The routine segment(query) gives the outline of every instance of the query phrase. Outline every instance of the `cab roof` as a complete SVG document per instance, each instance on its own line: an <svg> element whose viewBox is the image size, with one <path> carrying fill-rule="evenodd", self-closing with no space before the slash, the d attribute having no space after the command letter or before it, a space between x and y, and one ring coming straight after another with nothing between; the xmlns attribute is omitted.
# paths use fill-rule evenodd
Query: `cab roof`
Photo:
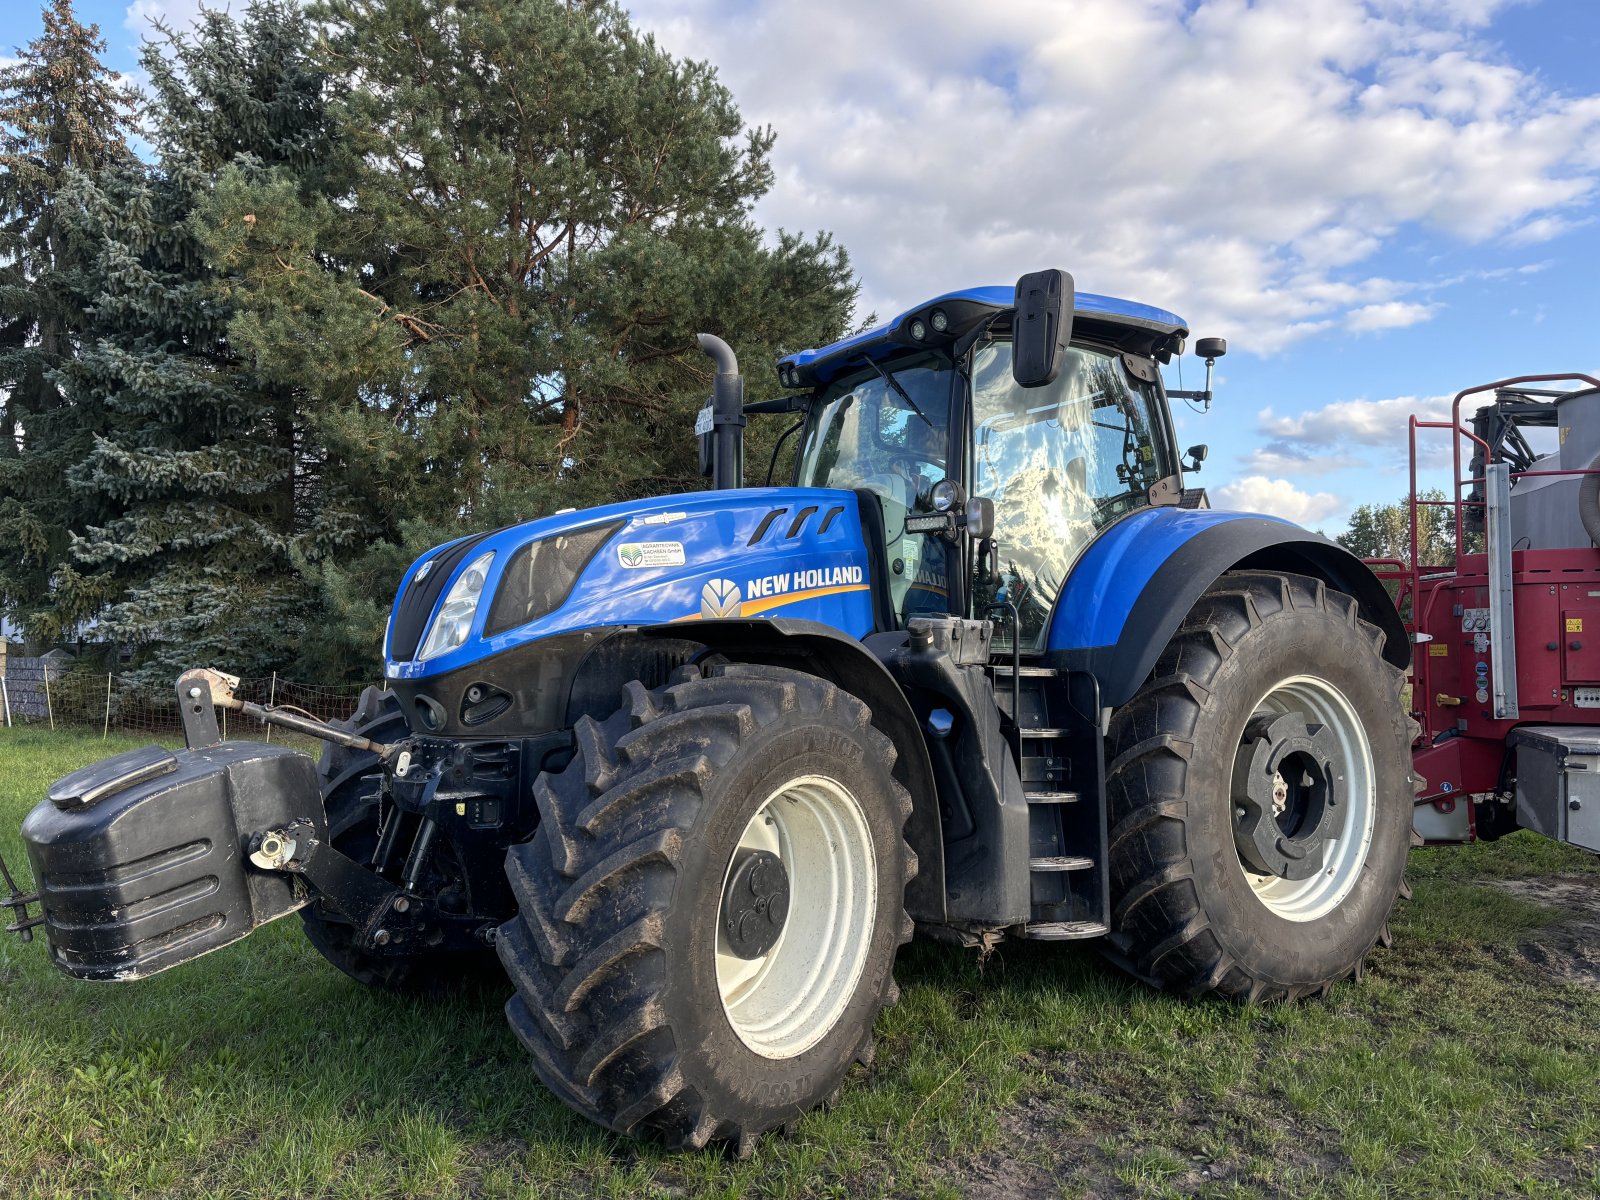
<svg viewBox="0 0 1600 1200"><path fill-rule="evenodd" d="M880 358L908 348L952 342L986 319L1010 312L1014 306L1014 287L997 285L963 289L939 296L907 310L886 323L819 348L805 350L780 358L778 368L793 367L804 384L826 383L844 367L865 357ZM1188 335L1187 322L1172 312L1133 301L1091 293L1077 292L1074 303L1074 335L1108 342L1119 349L1167 361ZM920 318L926 323L934 309L943 309L950 323L946 336L931 335L924 341L913 339L909 332L914 319Z"/></svg>

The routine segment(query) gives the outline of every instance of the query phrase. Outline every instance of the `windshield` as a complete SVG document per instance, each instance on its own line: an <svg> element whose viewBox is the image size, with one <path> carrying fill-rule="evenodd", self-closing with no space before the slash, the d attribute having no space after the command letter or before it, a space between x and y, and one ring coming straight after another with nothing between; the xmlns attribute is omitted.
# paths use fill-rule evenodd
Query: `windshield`
<svg viewBox="0 0 1600 1200"><path fill-rule="evenodd" d="M998 342L981 346L974 355L972 384L974 441L973 494L994 500L996 553L977 585L975 598L980 606L992 600L1016 603L1022 649L1041 648L1050 612L1069 567L1098 530L1130 511L1148 504L1150 487L1176 472L1160 423L1152 386L1129 375L1119 355L1071 346L1061 376L1052 384L1028 390L1016 385L1011 374L1011 344Z"/></svg>
<svg viewBox="0 0 1600 1200"><path fill-rule="evenodd" d="M799 486L871 490L883 506L892 604L898 618L948 611L948 570L952 552L947 542L927 534L908 534L904 527L907 513L927 508L931 486L946 477L953 388L957 376L950 358L929 352L886 362L876 369L868 365L829 384L812 407L798 459L796 481Z"/></svg>

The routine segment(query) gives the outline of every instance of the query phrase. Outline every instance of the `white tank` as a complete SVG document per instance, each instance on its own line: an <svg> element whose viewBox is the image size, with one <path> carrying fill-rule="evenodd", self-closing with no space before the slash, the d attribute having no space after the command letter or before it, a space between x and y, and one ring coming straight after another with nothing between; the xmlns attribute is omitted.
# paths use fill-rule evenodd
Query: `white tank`
<svg viewBox="0 0 1600 1200"><path fill-rule="evenodd" d="M1578 503L1581 476L1537 476L1514 481L1510 497L1513 549L1545 549L1586 547L1591 544L1579 518ZM1555 401L1558 418L1558 450L1536 460L1531 470L1579 470L1587 467L1600 453L1600 389L1585 389Z"/></svg>

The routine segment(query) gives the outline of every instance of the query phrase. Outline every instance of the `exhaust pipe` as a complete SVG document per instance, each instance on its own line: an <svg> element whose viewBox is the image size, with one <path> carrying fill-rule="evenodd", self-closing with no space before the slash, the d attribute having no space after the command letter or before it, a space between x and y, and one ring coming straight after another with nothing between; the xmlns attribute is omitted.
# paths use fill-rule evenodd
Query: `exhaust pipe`
<svg viewBox="0 0 1600 1200"><path fill-rule="evenodd" d="M744 474L743 431L746 421L743 410L743 387L735 353L725 340L713 334L701 333L697 335L698 346L717 364L711 399L697 421L696 432L700 437L702 473L711 474L713 488L720 490L742 487Z"/></svg>

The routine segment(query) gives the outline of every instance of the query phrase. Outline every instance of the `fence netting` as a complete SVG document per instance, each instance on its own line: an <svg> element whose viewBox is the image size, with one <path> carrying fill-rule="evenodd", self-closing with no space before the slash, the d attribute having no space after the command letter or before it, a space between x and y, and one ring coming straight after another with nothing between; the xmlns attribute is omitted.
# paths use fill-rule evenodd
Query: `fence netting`
<svg viewBox="0 0 1600 1200"><path fill-rule="evenodd" d="M166 739L183 736L174 685L148 686L112 674L65 670L47 660L7 658L0 688L0 724L7 726L41 726ZM273 677L242 680L235 694L242 700L288 707L323 721L344 720L354 712L363 684L312 684ZM224 740L285 740L284 730L272 730L247 716L218 709L218 719ZM311 739L293 738L296 744Z"/></svg>

